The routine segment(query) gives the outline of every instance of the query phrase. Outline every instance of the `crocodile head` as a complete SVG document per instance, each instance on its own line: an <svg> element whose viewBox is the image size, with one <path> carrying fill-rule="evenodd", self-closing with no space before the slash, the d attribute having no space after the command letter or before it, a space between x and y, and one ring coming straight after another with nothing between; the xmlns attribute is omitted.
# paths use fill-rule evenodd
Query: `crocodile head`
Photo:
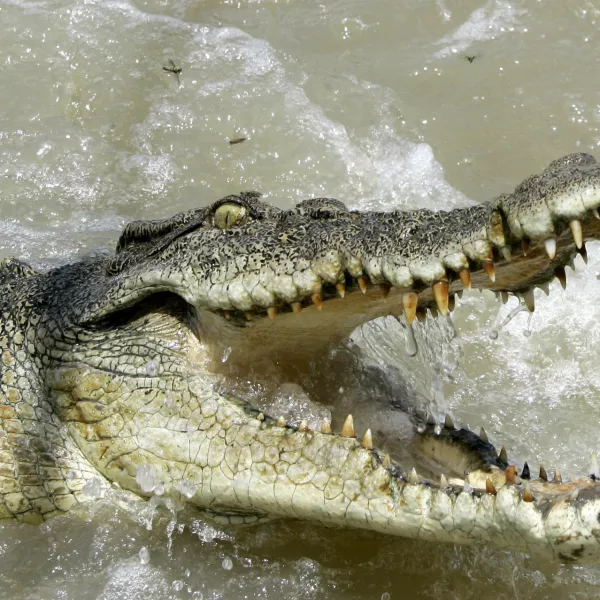
<svg viewBox="0 0 600 600"><path fill-rule="evenodd" d="M584 240L599 237L600 167L590 155L574 154L555 161L538 176L528 178L513 192L481 205L445 212L420 211L378 213L350 211L336 199L312 199L286 211L265 204L256 193L242 193L166 220L133 222L124 229L113 257L85 260L40 275L8 262L0 279L0 349L2 353L0 455L0 516L31 520L49 517L86 498L86 485L96 477L145 496L153 492L180 494L193 504L236 523L262 517L290 517L437 541L489 545L582 561L600 561L600 469L593 463L591 475L565 484L542 471L536 478L527 466L518 474L503 450L498 454L485 435L454 427L451 420L427 424L411 414L409 439L397 453L386 454L369 429L346 417L333 425L326 418L317 428L297 415L279 417L252 406L240 392L239 382L302 382L328 373L328 349L341 343L358 325L389 314L401 318L410 354L417 351L412 329L427 310L447 316L457 294L472 287L517 295L533 311L533 289L557 277L564 283L564 266L585 249ZM318 382L312 380L310 396L331 403Z"/></svg>

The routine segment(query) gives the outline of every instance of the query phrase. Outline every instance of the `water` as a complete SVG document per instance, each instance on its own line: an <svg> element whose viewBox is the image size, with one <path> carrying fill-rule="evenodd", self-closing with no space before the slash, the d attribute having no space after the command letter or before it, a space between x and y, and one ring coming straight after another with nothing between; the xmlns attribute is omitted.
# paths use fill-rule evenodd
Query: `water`
<svg viewBox="0 0 600 600"><path fill-rule="evenodd" d="M362 208L462 206L504 192L560 155L577 150L594 152L599 146L600 99L596 84L599 11L592 2L471 0L466 2L361 0L316 3L269 0L40 1L0 0L0 256L16 255L42 267L113 248L123 223L134 218L167 216L242 189L261 189L270 201L284 208L305 197L331 195ZM105 498L37 528L10 524L0 526L0 597L7 598L472 598L594 598L600 580L600 569L538 563L518 554L443 546L291 523L271 523L227 529L172 506L156 511L161 499L138 514ZM394 340L381 336L376 323L355 335L373 359L397 367L434 408L476 428L484 426L493 442L505 445L516 460L574 475L586 471L591 452L598 449L596 425L600 414L600 376L595 353L600 337L596 248L589 247L590 265L577 262L565 292L553 283L549 298L536 292L536 311L530 323L523 312L502 326L495 341L489 336L517 305L514 298L504 307L491 294L466 294L454 316L456 340L414 328L420 350L428 337L434 362L406 356L400 324ZM181 85L161 68L171 59L182 68ZM236 136L247 140L230 146Z"/></svg>

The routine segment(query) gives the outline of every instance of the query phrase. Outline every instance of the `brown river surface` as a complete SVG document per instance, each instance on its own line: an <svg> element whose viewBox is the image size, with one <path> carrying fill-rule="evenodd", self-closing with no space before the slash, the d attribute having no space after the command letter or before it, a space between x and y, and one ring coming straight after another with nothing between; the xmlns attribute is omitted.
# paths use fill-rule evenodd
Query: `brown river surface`
<svg viewBox="0 0 600 600"><path fill-rule="evenodd" d="M559 156L576 150L600 154L600 4L583 0L339 0L324 2L301 0L0 0L0 257L17 256L45 269L87 254L111 249L127 220L168 216L243 189L261 190L269 201L286 208L307 197L335 196L354 208L450 208L484 200L506 191ZM546 563L518 553L434 544L281 521L237 530L210 523L194 512L160 513L150 521L148 511L101 500L39 527L0 524L0 599L211 599L430 598L579 599L600 597L600 568ZM590 245L587 268L579 258L566 291L552 283L549 298L537 291L534 317L522 313L491 336L516 303L498 304L493 296L474 292L463 298L453 319L459 336L449 344L434 325L425 335L425 351L410 360L392 323L379 321L355 333L355 340L377 365L394 365L437 408L476 429L485 426L493 442L505 446L516 462L560 470L564 477L585 473L591 450L599 448L600 376L597 355L600 332L599 246ZM182 68L181 85L161 68L171 59Z"/></svg>

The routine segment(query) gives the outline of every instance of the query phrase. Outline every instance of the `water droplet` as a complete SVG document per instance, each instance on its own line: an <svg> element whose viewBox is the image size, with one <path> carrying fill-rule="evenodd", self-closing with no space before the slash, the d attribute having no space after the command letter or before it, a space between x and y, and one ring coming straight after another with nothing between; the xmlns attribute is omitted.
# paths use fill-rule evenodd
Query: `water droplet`
<svg viewBox="0 0 600 600"><path fill-rule="evenodd" d="M187 578L189 578L191 573L189 569L186 569L184 573L184 576Z"/></svg>
<svg viewBox="0 0 600 600"><path fill-rule="evenodd" d="M222 568L227 571L232 570L233 566L232 560L229 558L225 558L222 562Z"/></svg>
<svg viewBox="0 0 600 600"><path fill-rule="evenodd" d="M391 597L389 593L388 592L384 592L381 596L381 600L390 600Z"/></svg>
<svg viewBox="0 0 600 600"><path fill-rule="evenodd" d="M139 559L141 564L146 566L149 562L150 558L150 554L148 549L145 546L140 549L139 554Z"/></svg>
<svg viewBox="0 0 600 600"><path fill-rule="evenodd" d="M221 360L224 364L228 360L230 356L232 351L232 347L227 347L224 351Z"/></svg>
<svg viewBox="0 0 600 600"><path fill-rule="evenodd" d="M139 485L142 492L149 493L154 491L157 485L157 481L156 481L152 467L146 464L144 464L137 469L136 476L136 483Z"/></svg>
<svg viewBox="0 0 600 600"><path fill-rule="evenodd" d="M180 580L174 580L172 584L172 589L175 591L180 591L182 590L184 586L184 582Z"/></svg>
<svg viewBox="0 0 600 600"><path fill-rule="evenodd" d="M203 596L202 592L198 591L196 591L192 594L191 598L195 600L203 600Z"/></svg>

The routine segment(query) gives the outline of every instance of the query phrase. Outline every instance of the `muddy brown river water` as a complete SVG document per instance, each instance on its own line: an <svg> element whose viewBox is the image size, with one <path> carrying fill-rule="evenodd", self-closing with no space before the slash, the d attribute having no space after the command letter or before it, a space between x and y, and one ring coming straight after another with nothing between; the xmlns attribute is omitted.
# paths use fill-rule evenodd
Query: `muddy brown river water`
<svg viewBox="0 0 600 600"><path fill-rule="evenodd" d="M285 208L306 197L333 196L359 208L450 208L484 200L506 191L559 156L576 150L600 154L600 6L586 0L436 0L340 0L325 2L262 0L0 0L0 257L17 256L45 268L85 255L113 248L123 224L131 219L164 217L243 189L260 189L270 201ZM0 599L345 598L367 599L432 598L579 599L600 597L600 568L547 563L516 553L433 544L296 523L274 522L250 528L221 527L189 511L151 513L151 503L139 508L104 499L38 527L0 524ZM354 339L377 364L395 366L435 406L476 429L485 426L493 442L506 445L513 459L575 475L585 472L591 450L599 448L600 380L597 351L600 335L599 247L590 245L587 268L579 259L566 291L553 283L549 297L537 293L534 317L521 313L491 336L516 303L505 306L478 292L465 296L454 317L458 338L447 344L435 326L423 334L427 349L414 359L408 358L390 323L378 322L357 332ZM179 78L163 69L171 60L182 69Z"/></svg>

